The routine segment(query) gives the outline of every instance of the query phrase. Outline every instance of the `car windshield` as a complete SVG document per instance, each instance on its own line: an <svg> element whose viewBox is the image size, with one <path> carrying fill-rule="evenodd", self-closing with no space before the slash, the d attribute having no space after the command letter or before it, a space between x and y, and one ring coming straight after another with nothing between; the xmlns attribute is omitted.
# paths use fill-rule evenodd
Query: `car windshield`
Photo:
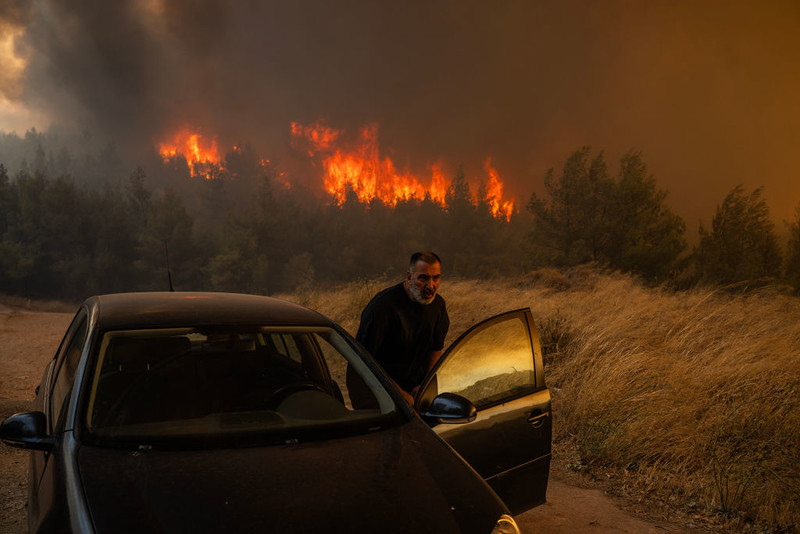
<svg viewBox="0 0 800 534"><path fill-rule="evenodd" d="M285 442L375 430L397 420L399 412L388 392L346 340L334 329L322 327L246 328L219 327L109 331L101 337L84 419L90 437L95 443L189 441L230 445L232 439L242 443L252 439Z"/></svg>

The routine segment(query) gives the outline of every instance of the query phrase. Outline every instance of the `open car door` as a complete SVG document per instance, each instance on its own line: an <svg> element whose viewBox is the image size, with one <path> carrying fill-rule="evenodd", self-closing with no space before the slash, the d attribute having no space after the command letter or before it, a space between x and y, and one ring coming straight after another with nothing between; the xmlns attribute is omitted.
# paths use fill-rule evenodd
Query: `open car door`
<svg viewBox="0 0 800 534"><path fill-rule="evenodd" d="M515 515L545 502L551 455L552 422L550 393L544 382L543 363L539 340L530 310L526 308L498 315L475 325L450 346L420 387L415 404L422 415L436 396L446 392L458 394L472 402L477 409L477 416L472 422L448 424L429 421L438 435L444 439L486 480Z"/></svg>

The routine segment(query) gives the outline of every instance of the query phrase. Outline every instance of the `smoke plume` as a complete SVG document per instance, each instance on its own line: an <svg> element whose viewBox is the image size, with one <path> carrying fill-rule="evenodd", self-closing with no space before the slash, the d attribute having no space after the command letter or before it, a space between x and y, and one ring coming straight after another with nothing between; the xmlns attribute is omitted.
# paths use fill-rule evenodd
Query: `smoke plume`
<svg viewBox="0 0 800 534"><path fill-rule="evenodd" d="M750 189L762 185L776 216L787 218L800 199L800 164L794 154L800 135L800 5L790 1L755 4L743 1L594 2L585 0L513 2L452 1L428 2L321 1L275 2L204 0L39 0L6 2L0 17L2 31L21 30L13 46L26 63L24 73L0 75L0 94L7 101L41 113L54 122L85 127L116 140L119 147L151 147L184 125L218 138L221 147L250 141L269 157L292 158L290 124L320 121L353 133L366 124L379 124L381 148L399 165L417 173L441 160L452 175L461 163L467 173L481 174L489 156L512 193L524 203L532 191L542 192L542 178L547 168L560 166L568 154L586 144L606 152L610 166L631 147L640 150L661 187L671 190L671 204L690 222L709 217L725 193L740 182Z"/></svg>

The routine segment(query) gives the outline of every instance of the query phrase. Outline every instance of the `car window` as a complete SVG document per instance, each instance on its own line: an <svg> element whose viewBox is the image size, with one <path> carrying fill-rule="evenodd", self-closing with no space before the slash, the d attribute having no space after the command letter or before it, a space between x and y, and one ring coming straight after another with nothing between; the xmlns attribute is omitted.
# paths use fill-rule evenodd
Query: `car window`
<svg viewBox="0 0 800 534"><path fill-rule="evenodd" d="M302 363L302 353L297 345L293 336L289 335L282 335L278 333L269 334L270 340L277 351L281 354L299 363Z"/></svg>
<svg viewBox="0 0 800 534"><path fill-rule="evenodd" d="M102 337L94 369L86 414L86 425L90 435L100 440L153 439L201 439L209 441L247 435L282 436L312 429L322 433L333 431L360 432L389 417L397 417L398 411L390 395L343 337L331 328L205 328L157 329L107 332ZM361 375L373 400L369 409L353 408L341 370L349 366Z"/></svg>
<svg viewBox="0 0 800 534"><path fill-rule="evenodd" d="M71 338L65 340L64 350L57 358L56 364L57 368L51 396L51 421L60 421L63 417L62 411L75 379L75 373L86 342L87 320L85 313L80 312L73 322L74 328L70 328Z"/></svg>
<svg viewBox="0 0 800 534"><path fill-rule="evenodd" d="M480 408L535 389L535 379L533 353L530 333L524 314L518 313L482 325L469 333L452 348L437 371L438 391L456 393L465 397Z"/></svg>
<svg viewBox="0 0 800 534"><path fill-rule="evenodd" d="M325 361L325 365L330 375L332 382L341 393L342 401L349 410L378 407L382 412L390 407L386 403L387 399L372 393L381 385L361 359L347 359L343 356L350 348L341 336L324 336L318 335L317 340ZM355 390L353 384L354 380L359 387Z"/></svg>

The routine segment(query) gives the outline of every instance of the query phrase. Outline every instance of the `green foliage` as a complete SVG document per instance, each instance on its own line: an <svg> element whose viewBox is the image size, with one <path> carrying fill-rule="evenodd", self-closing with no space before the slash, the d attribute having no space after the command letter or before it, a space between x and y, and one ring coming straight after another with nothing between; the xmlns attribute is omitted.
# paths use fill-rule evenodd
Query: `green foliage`
<svg viewBox="0 0 800 534"><path fill-rule="evenodd" d="M259 260L264 261L259 254L257 238L252 229L235 221L231 221L226 236L225 244L220 252L211 258L207 268L208 279L211 289L218 290L236 291L256 293L265 291L266 280L261 280L256 276L259 265Z"/></svg>
<svg viewBox="0 0 800 534"><path fill-rule="evenodd" d="M585 147L573 153L567 160L560 177L556 178L552 168L546 173L544 183L550 198L549 202L533 193L527 208L534 215L534 227L531 238L535 247L540 250L546 262L560 267L601 260L601 251L607 236L605 211L613 182L608 178L602 152L589 161L590 147Z"/></svg>
<svg viewBox="0 0 800 534"><path fill-rule="evenodd" d="M636 273L652 279L663 279L668 276L678 257L686 247L684 221L666 205L667 190L658 190L654 176L648 174L640 153L632 151L621 157L619 178L612 188L612 207L608 211L610 233L608 239L607 255L609 265L623 271Z"/></svg>
<svg viewBox="0 0 800 534"><path fill-rule="evenodd" d="M146 212L143 228L139 229L137 233L136 256L140 279L138 284L141 289L156 290L168 290L166 256L168 251L173 281L175 289L192 289L200 278L197 257L204 249L196 243L193 233L194 219L187 211L182 199L173 189L166 189L161 197L152 202Z"/></svg>
<svg viewBox="0 0 800 534"><path fill-rule="evenodd" d="M0 158L11 177L23 171L30 174L38 173L48 176L73 176L79 184L100 184L116 174L125 175L120 158L113 144L105 144L91 136L87 131L67 130L53 126L45 132L40 132L33 128L20 137L13 133L0 132Z"/></svg>
<svg viewBox="0 0 800 534"><path fill-rule="evenodd" d="M559 266L571 266L592 261L618 269L639 274L651 279L660 279L667 276L685 246L684 223L666 204L667 191L658 189L654 178L649 174L639 152L630 152L621 158L619 177L615 179L609 177L602 152L590 159L590 147L585 147L569 156L560 176L556 178L552 169L547 172L544 183L550 200L539 198L534 192L527 207L534 217L533 228L530 237L535 253L541 263Z"/></svg>
<svg viewBox="0 0 800 534"><path fill-rule="evenodd" d="M742 186L736 186L725 198L713 217L711 232L700 226L700 243L695 252L695 261L702 281L720 284L730 284L779 276L782 259L780 247L766 202L761 196L762 189L758 188L748 195L744 193Z"/></svg>
<svg viewBox="0 0 800 534"><path fill-rule="evenodd" d="M795 210L795 220L789 224L790 235L787 252L785 267L785 277L796 289L800 290L800 204Z"/></svg>
<svg viewBox="0 0 800 534"><path fill-rule="evenodd" d="M468 217L474 209L472 195L462 167L460 166L457 173L451 181L448 187L445 197L445 202L448 212L457 217Z"/></svg>
<svg viewBox="0 0 800 534"><path fill-rule="evenodd" d="M11 184L7 170L4 165L0 164L0 238L5 235L12 223L15 208L14 189ZM2 273L0 273L0 282L2 282Z"/></svg>

